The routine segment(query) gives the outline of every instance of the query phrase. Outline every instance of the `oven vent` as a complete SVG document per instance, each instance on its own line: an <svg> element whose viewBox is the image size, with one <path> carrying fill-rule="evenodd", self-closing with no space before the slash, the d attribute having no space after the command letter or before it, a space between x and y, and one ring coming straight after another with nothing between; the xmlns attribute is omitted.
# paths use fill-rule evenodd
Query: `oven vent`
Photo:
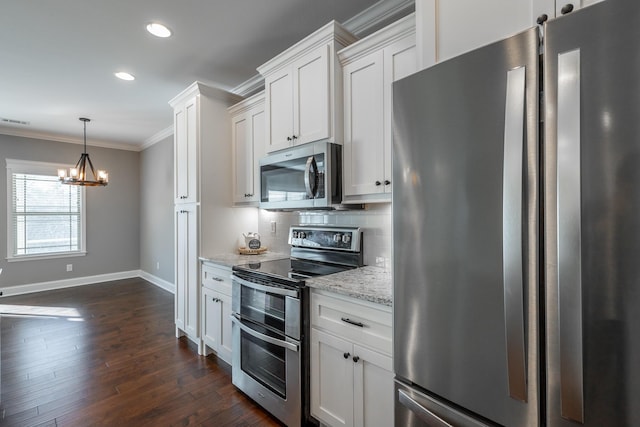
<svg viewBox="0 0 640 427"><path fill-rule="evenodd" d="M30 125L30 122L26 121L17 120L13 119L3 118L5 117L0 117L0 122L5 123L23 125Z"/></svg>

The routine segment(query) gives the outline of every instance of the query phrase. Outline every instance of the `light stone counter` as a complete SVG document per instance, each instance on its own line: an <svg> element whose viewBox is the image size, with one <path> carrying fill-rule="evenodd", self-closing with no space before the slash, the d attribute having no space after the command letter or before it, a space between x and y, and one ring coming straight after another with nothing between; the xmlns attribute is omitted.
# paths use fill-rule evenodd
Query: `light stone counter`
<svg viewBox="0 0 640 427"><path fill-rule="evenodd" d="M268 251L259 255L243 255L236 253L227 253L208 256L203 256L199 257L199 260L205 262L209 262L224 266L231 267L235 265L239 265L253 263L282 259L286 259L290 257L289 254Z"/></svg>
<svg viewBox="0 0 640 427"><path fill-rule="evenodd" d="M392 306L392 276L391 272L380 267L367 266L325 276L305 280L306 285L311 288L329 291L356 298L388 306Z"/></svg>

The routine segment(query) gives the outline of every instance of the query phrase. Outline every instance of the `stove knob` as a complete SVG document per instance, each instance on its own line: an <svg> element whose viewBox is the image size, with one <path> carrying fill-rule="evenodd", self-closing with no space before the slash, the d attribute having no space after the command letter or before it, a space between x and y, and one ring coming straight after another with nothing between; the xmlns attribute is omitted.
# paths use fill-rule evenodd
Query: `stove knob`
<svg viewBox="0 0 640 427"><path fill-rule="evenodd" d="M294 238L298 238L298 232L296 231L292 231L292 237Z"/></svg>
<svg viewBox="0 0 640 427"><path fill-rule="evenodd" d="M342 237L343 236L339 233L337 233L333 235L333 241L337 243L341 241Z"/></svg>
<svg viewBox="0 0 640 427"><path fill-rule="evenodd" d="M342 237L342 242L346 244L350 243L351 239L351 235L349 234L344 234Z"/></svg>
<svg viewBox="0 0 640 427"><path fill-rule="evenodd" d="M298 233L298 237L301 239L305 239L306 237L306 236L305 232L301 231Z"/></svg>

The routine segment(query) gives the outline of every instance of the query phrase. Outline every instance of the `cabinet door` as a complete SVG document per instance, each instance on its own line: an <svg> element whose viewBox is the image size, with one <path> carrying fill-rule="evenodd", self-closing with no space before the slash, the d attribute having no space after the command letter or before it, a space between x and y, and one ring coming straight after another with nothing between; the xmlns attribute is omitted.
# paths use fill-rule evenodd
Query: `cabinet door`
<svg viewBox="0 0 640 427"><path fill-rule="evenodd" d="M385 126L384 133L384 185L384 192L390 193L392 189L392 137L393 133L392 124L392 117L393 93L392 86L393 82L401 79L417 71L417 51L416 47L415 36L411 35L388 46L384 50L384 122Z"/></svg>
<svg viewBox="0 0 640 427"><path fill-rule="evenodd" d="M359 346L354 344L354 354L358 361L354 363L354 427L383 427L392 426L394 422L394 380L392 358L377 352Z"/></svg>
<svg viewBox="0 0 640 427"><path fill-rule="evenodd" d="M219 300L218 304L220 315L220 326L219 331L220 333L218 342L217 355L226 362L230 364L232 363L232 328L231 317L232 309L231 311L232 304L231 297L218 292L217 297Z"/></svg>
<svg viewBox="0 0 640 427"><path fill-rule="evenodd" d="M251 170L247 175L251 181L251 185L249 189L247 200L256 204L260 201L260 158L264 156L264 151L266 139L265 128L265 111L262 104L259 108L252 110L250 115L251 121L251 137L252 159L252 163L246 165Z"/></svg>
<svg viewBox="0 0 640 427"><path fill-rule="evenodd" d="M220 311L218 308L219 304L216 299L216 292L210 289L203 287L203 298L202 331L202 337L204 346L204 355L208 354L206 347L208 347L212 350L217 352L220 340Z"/></svg>
<svg viewBox="0 0 640 427"><path fill-rule="evenodd" d="M234 203L244 203L253 189L253 176L252 172L253 162L253 153L251 141L251 125L249 114L242 114L232 119L232 136L234 155L234 181L233 185L234 191Z"/></svg>
<svg viewBox="0 0 640 427"><path fill-rule="evenodd" d="M289 147L292 143L293 129L293 77L291 72L291 68L287 68L271 76L265 80L266 120L267 139L265 151L270 152Z"/></svg>
<svg viewBox="0 0 640 427"><path fill-rule="evenodd" d="M443 1L435 0L434 5L436 38L438 56L437 60L441 61L507 37L520 32L536 25L537 15L533 14L537 0L487 0L483 1L471 0Z"/></svg>
<svg viewBox="0 0 640 427"><path fill-rule="evenodd" d="M199 311L199 297L198 262L197 206L194 204L176 205L176 292L175 296L176 326L190 336L196 338L198 337Z"/></svg>
<svg viewBox="0 0 640 427"><path fill-rule="evenodd" d="M329 138L330 134L329 127L329 46L325 45L306 55L293 65L294 82L293 91L293 116L295 144L301 144Z"/></svg>
<svg viewBox="0 0 640 427"><path fill-rule="evenodd" d="M343 68L344 84L345 120L344 153L344 165L343 175L345 196L359 195L376 193L384 191L383 178L384 169L383 136L383 51L378 51L351 63Z"/></svg>
<svg viewBox="0 0 640 427"><path fill-rule="evenodd" d="M352 359L352 344L333 335L311 328L311 414L322 422L332 426L353 426L353 375L354 363Z"/></svg>
<svg viewBox="0 0 640 427"><path fill-rule="evenodd" d="M174 195L175 203L182 203L197 202L197 155L198 140L197 129L198 123L197 98L193 97L179 107L174 110L174 116L175 136L174 134L175 172Z"/></svg>

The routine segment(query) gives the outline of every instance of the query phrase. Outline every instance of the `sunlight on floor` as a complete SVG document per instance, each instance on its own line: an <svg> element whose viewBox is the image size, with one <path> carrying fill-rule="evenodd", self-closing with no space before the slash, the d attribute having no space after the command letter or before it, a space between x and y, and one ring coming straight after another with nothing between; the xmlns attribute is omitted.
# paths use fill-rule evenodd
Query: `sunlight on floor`
<svg viewBox="0 0 640 427"><path fill-rule="evenodd" d="M36 317L67 318L71 321L83 321L81 315L77 309L68 307L48 307L38 306L16 305L12 305L0 304L0 315L4 316L9 315L15 315Z"/></svg>

